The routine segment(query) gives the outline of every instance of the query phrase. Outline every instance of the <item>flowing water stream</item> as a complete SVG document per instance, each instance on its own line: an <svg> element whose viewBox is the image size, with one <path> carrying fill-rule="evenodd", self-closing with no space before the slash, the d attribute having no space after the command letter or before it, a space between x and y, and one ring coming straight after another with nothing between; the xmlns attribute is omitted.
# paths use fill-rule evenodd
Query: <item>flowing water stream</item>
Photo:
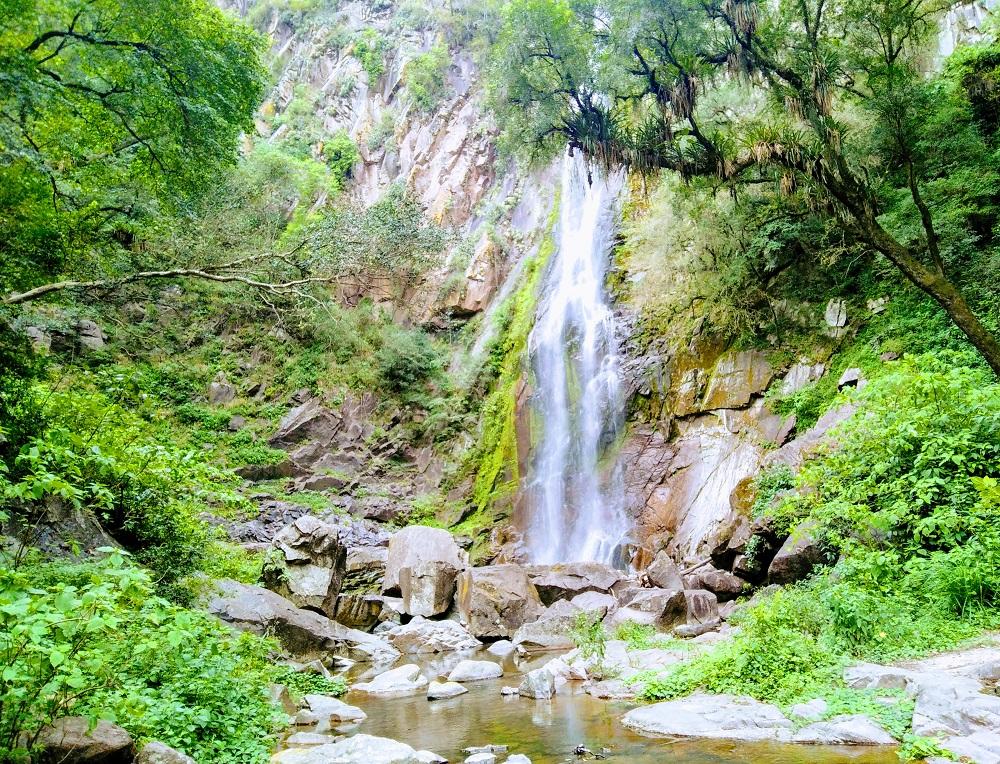
<svg viewBox="0 0 1000 764"><path fill-rule="evenodd" d="M533 378L532 413L543 431L533 456L527 490L529 518L525 541L532 562L544 564L573 561L612 562L628 527L622 509L620 476L615 468L602 470L601 457L623 427L624 409L614 317L605 284L622 178L605 176L579 155L566 154L563 160L557 246L545 276L537 320L528 341Z"/></svg>

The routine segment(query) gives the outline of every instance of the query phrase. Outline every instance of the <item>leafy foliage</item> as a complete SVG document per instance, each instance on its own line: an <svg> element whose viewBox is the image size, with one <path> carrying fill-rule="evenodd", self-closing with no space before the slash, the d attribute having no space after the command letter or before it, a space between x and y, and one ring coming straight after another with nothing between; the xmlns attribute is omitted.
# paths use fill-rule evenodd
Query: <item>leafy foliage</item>
<svg viewBox="0 0 1000 764"><path fill-rule="evenodd" d="M607 635L602 622L602 615L598 612L588 612L580 611L575 617L569 635L580 651L581 657L585 659L591 658L604 659Z"/></svg>
<svg viewBox="0 0 1000 764"><path fill-rule="evenodd" d="M417 108L425 112L431 111L445 95L446 87L446 75L451 59L448 49L444 44L438 43L427 51L416 56L406 64L403 75L407 90Z"/></svg>

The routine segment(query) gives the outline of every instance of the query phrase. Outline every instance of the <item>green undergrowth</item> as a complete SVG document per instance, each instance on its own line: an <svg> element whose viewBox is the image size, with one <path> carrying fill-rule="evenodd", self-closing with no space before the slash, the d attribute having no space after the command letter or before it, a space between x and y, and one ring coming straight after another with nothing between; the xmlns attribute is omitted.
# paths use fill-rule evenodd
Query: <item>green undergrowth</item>
<svg viewBox="0 0 1000 764"><path fill-rule="evenodd" d="M688 651L692 649L692 643L671 636L658 631L651 625L638 623L629 619L615 626L614 638L626 642L628 649L634 650L657 649L667 650Z"/></svg>
<svg viewBox="0 0 1000 764"><path fill-rule="evenodd" d="M754 511L783 533L802 526L836 563L739 611L732 619L741 628L733 638L647 682L644 693L647 699L675 698L699 690L747 695L785 707L820 696L830 702L830 713L867 713L905 742L903 754L916 756L933 744L908 736L912 703L904 698L884 699L885 694L846 689L841 680L843 667L854 661L887 662L955 648L1000 625L1000 532L995 524L1000 502L1000 385L980 368L963 366L945 351L900 359L855 396L858 413L834 431L832 443L809 461L795 477L777 471L758 480L761 501Z"/></svg>
<svg viewBox="0 0 1000 764"><path fill-rule="evenodd" d="M43 563L30 558L17 564L0 557L0 659L5 667L0 677L0 761L17 760L17 750L33 749L39 729L59 716L74 715L111 720L125 727L140 743L155 739L181 750L203 764L261 764L268 760L276 732L288 720L270 699L266 688L279 676L272 662L276 644L249 634L237 635L211 616L178 607L155 595L153 582L146 571L131 564L122 553L106 548L106 558L85 563Z"/></svg>
<svg viewBox="0 0 1000 764"><path fill-rule="evenodd" d="M272 679L275 683L285 686L294 698L301 698L308 694L319 694L337 697L345 694L348 689L347 681L342 677L329 677L318 673L307 671L300 671L290 667L277 667L272 674Z"/></svg>

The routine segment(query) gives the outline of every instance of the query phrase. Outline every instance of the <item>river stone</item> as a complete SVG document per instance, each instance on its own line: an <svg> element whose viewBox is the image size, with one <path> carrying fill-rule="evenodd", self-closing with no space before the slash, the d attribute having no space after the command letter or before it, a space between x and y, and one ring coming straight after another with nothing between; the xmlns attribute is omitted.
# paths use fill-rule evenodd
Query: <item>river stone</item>
<svg viewBox="0 0 1000 764"><path fill-rule="evenodd" d="M468 569L459 574L456 598L460 617L471 633L477 637L510 638L521 625L536 620L542 614L543 608L536 590L522 566L513 564L502 564Z"/></svg>
<svg viewBox="0 0 1000 764"><path fill-rule="evenodd" d="M622 722L625 726L643 733L668 736L759 741L787 741L791 739L793 725L777 707L746 697L736 697L729 695L716 695L696 694L685 698L658 703L634 709L624 716Z"/></svg>
<svg viewBox="0 0 1000 764"><path fill-rule="evenodd" d="M336 742L335 737L327 734L312 732L296 732L285 739L285 746L292 748L298 747L302 748L314 746L330 744Z"/></svg>
<svg viewBox="0 0 1000 764"><path fill-rule="evenodd" d="M497 760L497 756L495 754L487 752L472 754L464 760L464 764L496 764Z"/></svg>
<svg viewBox="0 0 1000 764"><path fill-rule="evenodd" d="M534 585L543 604L550 605L557 600L570 599L581 593L590 591L609 592L623 577L621 572L601 563L591 562L562 563L550 566L530 566L529 571L529 578Z"/></svg>
<svg viewBox="0 0 1000 764"><path fill-rule="evenodd" d="M844 682L848 687L856 689L904 689L913 673L905 669L874 664L858 664L846 668L843 673Z"/></svg>
<svg viewBox="0 0 1000 764"><path fill-rule="evenodd" d="M435 560L417 562L414 566L401 567L398 574L399 587L402 595L404 612L410 615L431 616L445 613L451 605L454 595L458 568L448 562Z"/></svg>
<svg viewBox="0 0 1000 764"><path fill-rule="evenodd" d="M680 570L676 563L666 550L660 550L646 570L646 574L651 584L655 587L668 590L678 590L684 588Z"/></svg>
<svg viewBox="0 0 1000 764"><path fill-rule="evenodd" d="M135 760L135 764L198 764L193 758L158 741L153 741L144 745Z"/></svg>
<svg viewBox="0 0 1000 764"><path fill-rule="evenodd" d="M352 691L382 696L399 696L414 695L420 693L428 684L427 678L421 674L420 667L414 664L407 664L379 674L369 682L355 684L350 687Z"/></svg>
<svg viewBox="0 0 1000 764"><path fill-rule="evenodd" d="M292 601L296 606L309 608L330 617L334 616L337 596L340 591L346 567L347 549L341 541L339 528L310 515L304 515L282 529L274 538L273 545L275 553L265 566L263 580L268 588Z"/></svg>
<svg viewBox="0 0 1000 764"><path fill-rule="evenodd" d="M91 730L89 721L82 717L64 717L56 720L39 733L37 745L44 750L39 759L42 764L131 764L135 755L134 742L129 733L121 727L106 721L99 721Z"/></svg>
<svg viewBox="0 0 1000 764"><path fill-rule="evenodd" d="M363 734L357 734L335 743L303 749L299 748L284 750L271 757L271 764L421 764L417 753L412 747L394 740Z"/></svg>
<svg viewBox="0 0 1000 764"><path fill-rule="evenodd" d="M530 671L525 675L517 691L521 696L538 699L550 699L555 693L555 677L546 669L543 668Z"/></svg>
<svg viewBox="0 0 1000 764"><path fill-rule="evenodd" d="M505 673L501 665L491 661L461 660L448 675L448 682L468 682L500 678Z"/></svg>
<svg viewBox="0 0 1000 764"><path fill-rule="evenodd" d="M826 745L894 745L898 742L881 726L864 714L838 716L828 720L814 723L803 728L794 734L792 738L793 742Z"/></svg>
<svg viewBox="0 0 1000 764"><path fill-rule="evenodd" d="M420 750L416 752L417 760L423 764L447 764L447 759L431 751L425 750Z"/></svg>
<svg viewBox="0 0 1000 764"><path fill-rule="evenodd" d="M396 626L386 633L389 640L396 649L405 654L418 654L471 649L481 647L481 642L460 624L452 620L431 621L418 616L405 625Z"/></svg>
<svg viewBox="0 0 1000 764"><path fill-rule="evenodd" d="M498 640L487 647L487 652L501 658L505 657L513 653L516 649L513 643L509 640Z"/></svg>
<svg viewBox="0 0 1000 764"><path fill-rule="evenodd" d="M614 612L618 607L617 599L612 595L600 592L590 591L578 595L568 602L578 610L593 614L602 619L610 613Z"/></svg>
<svg viewBox="0 0 1000 764"><path fill-rule="evenodd" d="M215 594L206 605L209 612L237 628L264 636L275 636L290 653L303 658L323 658L329 655L343 656L360 662L386 663L396 660L400 654L392 645L380 638L339 624L315 612L298 608L290 601L269 590L226 579L215 581Z"/></svg>
<svg viewBox="0 0 1000 764"><path fill-rule="evenodd" d="M533 622L525 624L518 628L512 638L514 645L532 651L571 649L576 645L570 635L575 619L571 616L556 616L554 617L545 617Z"/></svg>
<svg viewBox="0 0 1000 764"><path fill-rule="evenodd" d="M614 700L621 700L634 699L636 696L636 690L620 680L612 679L591 683L587 688L587 693L596 698Z"/></svg>
<svg viewBox="0 0 1000 764"><path fill-rule="evenodd" d="M824 556L815 538L808 523L803 523L793 530L771 562L768 572L768 581L773 584L788 584L802 579L809 575L816 566L823 562Z"/></svg>
<svg viewBox="0 0 1000 764"><path fill-rule="evenodd" d="M359 708L348 704L336 698L320 694L306 694L303 699L307 709L320 719L326 720L333 723L359 722L367 718L367 714Z"/></svg>
<svg viewBox="0 0 1000 764"><path fill-rule="evenodd" d="M468 692L468 689L464 687L456 681L449 681L445 682L431 681L428 687L427 696L428 700L446 699L454 697Z"/></svg>
<svg viewBox="0 0 1000 764"><path fill-rule="evenodd" d="M521 754L514 754L507 757L504 764L532 764L531 759L525 755Z"/></svg>
<svg viewBox="0 0 1000 764"><path fill-rule="evenodd" d="M465 566L467 560L449 532L442 529L423 526L408 526L395 533L390 539L382 588L383 593L400 596L400 571L407 566L412 569L424 562L439 562L448 564L457 571Z"/></svg>

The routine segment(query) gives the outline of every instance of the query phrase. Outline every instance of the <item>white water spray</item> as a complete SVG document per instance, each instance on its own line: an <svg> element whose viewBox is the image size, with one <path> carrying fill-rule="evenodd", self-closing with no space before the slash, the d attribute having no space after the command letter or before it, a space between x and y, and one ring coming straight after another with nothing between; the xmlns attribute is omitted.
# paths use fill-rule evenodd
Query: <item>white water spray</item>
<svg viewBox="0 0 1000 764"><path fill-rule="evenodd" d="M533 459L528 486L529 518L525 542L532 562L547 564L572 561L612 562L628 527L622 508L622 490L619 470L612 469L602 476L601 456L623 427L624 413L614 315L609 305L605 285L618 193L621 187L621 177L606 178L581 157L567 155L563 163L557 250L546 274L538 318L528 341L535 386L531 405L544 430Z"/></svg>

